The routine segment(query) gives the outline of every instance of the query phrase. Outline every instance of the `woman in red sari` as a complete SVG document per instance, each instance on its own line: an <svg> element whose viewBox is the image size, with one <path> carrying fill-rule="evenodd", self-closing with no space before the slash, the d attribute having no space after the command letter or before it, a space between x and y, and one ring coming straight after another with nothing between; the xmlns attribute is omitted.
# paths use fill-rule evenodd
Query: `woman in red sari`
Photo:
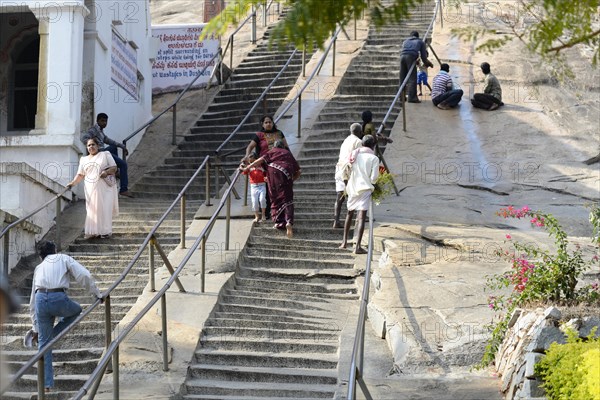
<svg viewBox="0 0 600 400"><path fill-rule="evenodd" d="M283 141L276 141L272 149L249 165L239 167L244 171L261 163L265 163L267 167L268 190L271 201L271 215L275 224L274 228L279 229L285 228L290 239L293 235L294 212L293 195L293 182L300 176L301 172L299 165L289 150L286 149Z"/></svg>

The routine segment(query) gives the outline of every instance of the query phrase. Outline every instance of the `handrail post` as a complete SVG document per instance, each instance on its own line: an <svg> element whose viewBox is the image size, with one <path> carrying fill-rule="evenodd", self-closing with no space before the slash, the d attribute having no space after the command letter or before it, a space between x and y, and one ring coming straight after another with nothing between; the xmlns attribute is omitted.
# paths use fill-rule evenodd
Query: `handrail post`
<svg viewBox="0 0 600 400"><path fill-rule="evenodd" d="M149 271L150 285L150 289L151 293L156 291L155 284L155 265L154 244L154 239L152 239L149 246Z"/></svg>
<svg viewBox="0 0 600 400"><path fill-rule="evenodd" d="M306 76L306 48L303 48L302 55L302 77L305 78Z"/></svg>
<svg viewBox="0 0 600 400"><path fill-rule="evenodd" d="M172 127L172 145L176 145L176 125L177 121L176 120L177 110L177 106L175 103L173 106L172 116L173 114Z"/></svg>
<svg viewBox="0 0 600 400"><path fill-rule="evenodd" d="M201 246L201 293L205 293L205 272L206 252L206 237L205 235L202 239Z"/></svg>
<svg viewBox="0 0 600 400"><path fill-rule="evenodd" d="M302 108L302 97L301 93L298 97L297 106L297 138L301 138L301 128Z"/></svg>
<svg viewBox="0 0 600 400"><path fill-rule="evenodd" d="M263 5L263 27L266 27L267 25L267 0L264 0Z"/></svg>
<svg viewBox="0 0 600 400"><path fill-rule="evenodd" d="M162 331L163 353L163 371L169 371L168 362L168 351L167 328L167 321L166 317L167 313L166 302L166 292L161 297L161 303L162 325Z"/></svg>
<svg viewBox="0 0 600 400"><path fill-rule="evenodd" d="M234 35L232 34L230 38L231 45L230 54L230 64L229 68L233 70L233 59L234 41ZM221 73L221 83L224 83L223 75Z"/></svg>
<svg viewBox="0 0 600 400"><path fill-rule="evenodd" d="M210 162L209 160L206 164L205 183L205 195L206 199L205 204L207 206L211 206L210 197Z"/></svg>
<svg viewBox="0 0 600 400"><path fill-rule="evenodd" d="M336 54L336 50L337 36L334 40L333 46L332 63L332 76L335 76L335 64Z"/></svg>
<svg viewBox="0 0 600 400"><path fill-rule="evenodd" d="M256 44L257 39L256 24L256 9L254 5L252 5L252 15L251 34L251 40L252 44Z"/></svg>
<svg viewBox="0 0 600 400"><path fill-rule="evenodd" d="M45 386L44 382L45 380L45 376L44 357L42 356L38 361L38 374L37 372L38 380L37 384L38 394L38 399L43 400L45 399Z"/></svg>
<svg viewBox="0 0 600 400"><path fill-rule="evenodd" d="M354 20L354 39L356 42L357 38L357 19L355 15Z"/></svg>
<svg viewBox="0 0 600 400"><path fill-rule="evenodd" d="M105 346L107 350L112 342L112 329L111 306L111 302L110 295L107 295L104 300L105 308Z"/></svg>
<svg viewBox="0 0 600 400"><path fill-rule="evenodd" d="M219 173L218 175L220 164L220 159L218 155L215 158L214 176L215 182L215 198L219 198Z"/></svg>
<svg viewBox="0 0 600 400"><path fill-rule="evenodd" d="M226 221L225 244L225 251L229 250L230 234L230 230L231 210L231 192L227 197Z"/></svg>
<svg viewBox="0 0 600 400"><path fill-rule="evenodd" d="M184 193L181 199L180 212L180 243L181 249L185 249L186 247L185 240L186 208L186 194Z"/></svg>
<svg viewBox="0 0 600 400"><path fill-rule="evenodd" d="M111 304L111 300L110 294L105 297L104 301L105 309L105 350L109 350L108 349L112 341L112 327ZM107 367L108 371L112 371L112 366L108 365Z"/></svg>
<svg viewBox="0 0 600 400"><path fill-rule="evenodd" d="M117 346L113 354L113 400L119 400L119 350L119 346Z"/></svg>
<svg viewBox="0 0 600 400"><path fill-rule="evenodd" d="M8 275L9 260L10 246L10 231L6 231L4 238L3 251L3 271L5 275Z"/></svg>
<svg viewBox="0 0 600 400"><path fill-rule="evenodd" d="M406 132L407 125L406 120L406 88L403 88L401 96L401 101L403 120L403 131Z"/></svg>
<svg viewBox="0 0 600 400"><path fill-rule="evenodd" d="M245 183L244 194L245 192L243 205L245 208L248 204L248 199L249 181L249 174L246 174Z"/></svg>
<svg viewBox="0 0 600 400"><path fill-rule="evenodd" d="M62 248L61 242L60 227L61 202L61 200L60 196L57 197L56 206L56 214L55 219L56 223L55 227L56 229L55 240L57 248L57 251L60 252Z"/></svg>

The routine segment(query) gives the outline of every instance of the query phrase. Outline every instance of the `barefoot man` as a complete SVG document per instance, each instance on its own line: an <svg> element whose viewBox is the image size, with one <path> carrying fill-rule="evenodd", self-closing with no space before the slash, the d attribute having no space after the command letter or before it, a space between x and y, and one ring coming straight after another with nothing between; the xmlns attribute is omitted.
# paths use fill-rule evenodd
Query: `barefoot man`
<svg viewBox="0 0 600 400"><path fill-rule="evenodd" d="M352 165L350 177L346 186L346 190L348 197L347 205L348 211L345 221L343 239L340 248L346 248L347 244L349 231L355 211L357 211L357 228L356 243L354 251L355 254L365 254L366 252L361 246L361 242L365 224L366 217L375 183L379 175L379 158L375 155L374 150L376 142L373 136L369 135L365 135L362 140L362 146L351 153L349 161Z"/></svg>

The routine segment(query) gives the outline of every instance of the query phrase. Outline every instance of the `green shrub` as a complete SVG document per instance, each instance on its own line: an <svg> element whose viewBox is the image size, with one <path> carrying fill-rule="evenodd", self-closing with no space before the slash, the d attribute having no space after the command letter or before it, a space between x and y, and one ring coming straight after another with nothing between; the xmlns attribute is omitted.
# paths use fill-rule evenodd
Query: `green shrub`
<svg viewBox="0 0 600 400"><path fill-rule="evenodd" d="M577 286L583 272L600 264L597 253L589 260L584 259L583 251L580 245L570 246L568 236L555 217L550 214L534 211L525 206L519 209L510 206L499 210L496 214L504 218L529 219L532 226L545 230L554 241L552 250L546 250L532 243L522 243L512 240L511 235L507 234L506 238L512 249L500 250L496 254L510 263L510 270L487 277L486 291L494 291L512 288L510 294L500 295L489 295L488 307L497 312L493 321L487 327L491 332L482 360L476 367L485 367L494 361L496 353L505 336L511 315L516 308L542 303L551 304L600 304L600 281L577 288ZM600 225L600 208L594 204L590 217L594 233L592 241L595 246L599 245Z"/></svg>
<svg viewBox="0 0 600 400"><path fill-rule="evenodd" d="M543 380L542 387L546 390L546 395L549 400L596 400L600 398L600 382L599 378L600 368L600 338L592 339L595 334L595 328L587 340L580 339L574 331L567 332L568 339L566 344L552 343L545 356L535 367L535 374Z"/></svg>

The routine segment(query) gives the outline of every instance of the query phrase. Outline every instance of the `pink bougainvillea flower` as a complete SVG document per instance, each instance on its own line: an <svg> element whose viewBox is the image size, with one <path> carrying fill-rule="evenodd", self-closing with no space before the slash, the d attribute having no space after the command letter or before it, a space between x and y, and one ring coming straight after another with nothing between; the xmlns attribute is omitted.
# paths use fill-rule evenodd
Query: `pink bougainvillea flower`
<svg viewBox="0 0 600 400"><path fill-rule="evenodd" d="M510 234L506 234L506 239L511 240L512 238Z"/></svg>

